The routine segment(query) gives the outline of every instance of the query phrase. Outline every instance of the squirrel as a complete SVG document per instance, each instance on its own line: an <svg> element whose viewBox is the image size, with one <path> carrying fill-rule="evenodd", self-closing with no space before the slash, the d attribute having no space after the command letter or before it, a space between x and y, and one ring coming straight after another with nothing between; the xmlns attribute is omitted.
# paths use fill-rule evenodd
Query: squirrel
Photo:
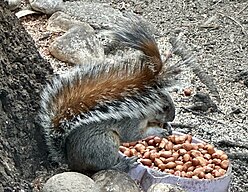
<svg viewBox="0 0 248 192"><path fill-rule="evenodd" d="M165 128L171 129L168 123L175 119L175 108L174 103L167 90L169 79L179 71L172 67L165 66L162 61L160 53L154 37L149 31L146 23L138 17L133 16L129 16L126 20L124 19L113 28L110 33L114 41L129 48L133 48L142 52L142 61L132 63L128 62L120 64L116 60L113 64L107 60L93 60L70 69L67 73L58 77L54 77L51 83L46 85L41 95L41 108L39 114L39 121L44 130L46 142L52 159L56 161L65 160L71 170L81 172L91 171L95 172L106 169L114 169L126 172L131 168L137 164L136 157L130 158L120 155L118 151L120 143L135 141L153 135L164 137L170 134Z"/></svg>

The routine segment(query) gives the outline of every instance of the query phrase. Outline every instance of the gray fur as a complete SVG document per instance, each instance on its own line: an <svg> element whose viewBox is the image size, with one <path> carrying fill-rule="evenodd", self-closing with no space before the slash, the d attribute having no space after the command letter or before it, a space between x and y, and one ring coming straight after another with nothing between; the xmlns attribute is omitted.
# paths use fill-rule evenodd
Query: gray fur
<svg viewBox="0 0 248 192"><path fill-rule="evenodd" d="M52 82L46 86L41 95L41 109L39 115L40 122L43 127L50 152L52 158L57 161L66 160L70 168L76 171L80 171L91 170L96 171L104 169L113 168L125 171L130 167L134 160L119 156L118 151L119 143L125 141L132 141L140 139L150 135L154 135L163 136L167 135L166 130L158 128L151 128L146 132L148 122L156 120L162 123L173 121L175 114L175 109L174 104L167 91L168 79L159 76L154 84L146 87L145 90L132 90L130 94L118 100L100 102L86 113L82 113L72 119L61 122L64 132L58 132L53 128L52 120L58 112L56 106L52 107L58 94L66 87L74 85L75 80L79 80L82 83L86 83L89 78L97 78L102 71L107 72L113 68L117 69L120 78L125 70L130 74L142 70L142 66L141 62L129 63L125 63L121 65L117 62L112 63L105 59L101 60L93 60L81 65L77 66L64 75L54 78ZM139 23L138 18L131 18L134 20L129 20L129 25L124 25L125 21L114 33L117 40L124 41L124 44L137 49L142 46L143 40L155 42L151 35L147 31L144 25Z"/></svg>

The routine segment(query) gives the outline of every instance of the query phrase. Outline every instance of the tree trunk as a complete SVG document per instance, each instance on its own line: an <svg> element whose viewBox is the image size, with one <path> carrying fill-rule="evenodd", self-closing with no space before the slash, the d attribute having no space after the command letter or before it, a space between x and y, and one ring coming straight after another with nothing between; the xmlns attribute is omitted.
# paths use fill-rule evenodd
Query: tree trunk
<svg viewBox="0 0 248 192"><path fill-rule="evenodd" d="M4 2L0 0L0 191L20 191L21 189L25 191L31 191L31 182L35 177L37 172L41 167L42 162L46 159L46 149L41 131L35 120L39 106L39 94L42 87L46 82L46 80L53 73L50 64L41 57L38 52L31 37L25 30L13 13L8 10Z"/></svg>

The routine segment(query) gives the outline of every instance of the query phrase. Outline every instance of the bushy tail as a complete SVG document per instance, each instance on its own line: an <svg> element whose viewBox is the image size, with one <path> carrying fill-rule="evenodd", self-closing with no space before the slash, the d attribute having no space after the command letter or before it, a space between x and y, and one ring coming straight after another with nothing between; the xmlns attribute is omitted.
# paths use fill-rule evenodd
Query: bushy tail
<svg viewBox="0 0 248 192"><path fill-rule="evenodd" d="M143 20L137 16L129 14L125 18L121 18L118 23L113 29L112 33L114 41L115 41L131 48L142 51L148 58L148 64L150 68L154 70L154 75L156 75L161 71L163 63L162 62L159 50L155 41L155 40L147 26L148 24Z"/></svg>

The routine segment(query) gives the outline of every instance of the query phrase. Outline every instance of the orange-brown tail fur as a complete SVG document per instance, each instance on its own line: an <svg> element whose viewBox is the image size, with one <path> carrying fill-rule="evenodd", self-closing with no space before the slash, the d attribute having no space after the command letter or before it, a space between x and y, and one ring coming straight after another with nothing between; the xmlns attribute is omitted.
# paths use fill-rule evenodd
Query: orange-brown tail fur
<svg viewBox="0 0 248 192"><path fill-rule="evenodd" d="M137 18L130 17L128 20L124 21L113 30L113 34L114 40L119 42L127 46L134 48L143 52L146 57L146 59L143 65L139 61L140 66L136 66L131 70L126 68L130 67L130 64L122 64L127 66L115 68L114 66L107 71L99 69L97 77L91 76L87 79L79 77L75 79L72 85L65 86L63 91L59 92L58 93L53 103L53 107L56 108L57 113L54 115L53 122L55 128L59 126L61 120L69 120L83 112L87 112L101 102L121 99L122 98L133 94L137 91L142 91L146 86L150 86L162 68L162 63L159 51L155 41L148 31L144 23ZM104 66L106 63L102 63Z"/></svg>

